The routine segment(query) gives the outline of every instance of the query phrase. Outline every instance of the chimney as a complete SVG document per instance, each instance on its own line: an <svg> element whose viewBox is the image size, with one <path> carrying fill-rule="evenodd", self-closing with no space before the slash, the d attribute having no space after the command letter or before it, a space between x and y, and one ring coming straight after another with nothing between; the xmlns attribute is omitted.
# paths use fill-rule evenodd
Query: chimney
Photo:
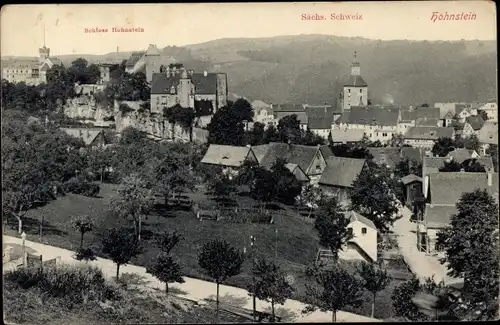
<svg viewBox="0 0 500 325"><path fill-rule="evenodd" d="M488 187L490 187L494 184L492 184L493 176L493 171L491 167L489 169L488 167L487 173L487 177Z"/></svg>
<svg viewBox="0 0 500 325"><path fill-rule="evenodd" d="M204 71L203 73L204 77L207 77L208 74L207 71Z"/></svg>
<svg viewBox="0 0 500 325"><path fill-rule="evenodd" d="M460 170L461 173L465 172L465 170L466 169L462 168Z"/></svg>

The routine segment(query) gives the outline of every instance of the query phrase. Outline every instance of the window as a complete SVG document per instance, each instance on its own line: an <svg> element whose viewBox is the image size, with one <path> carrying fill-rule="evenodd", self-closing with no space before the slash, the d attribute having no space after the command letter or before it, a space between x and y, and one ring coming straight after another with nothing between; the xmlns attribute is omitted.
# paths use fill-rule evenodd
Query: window
<svg viewBox="0 0 500 325"><path fill-rule="evenodd" d="M442 245L436 244L435 246L435 250L439 252L443 251L444 250L444 246Z"/></svg>
<svg viewBox="0 0 500 325"><path fill-rule="evenodd" d="M363 96L360 96L360 102L364 101L363 100Z"/></svg>
<svg viewBox="0 0 500 325"><path fill-rule="evenodd" d="M382 133L383 138L384 137L387 137L387 133Z"/></svg>
<svg viewBox="0 0 500 325"><path fill-rule="evenodd" d="M362 89L360 89L360 93L362 93Z"/></svg>
<svg viewBox="0 0 500 325"><path fill-rule="evenodd" d="M351 227L347 228L347 229L349 237L350 236L354 235L353 234L353 229L354 228Z"/></svg>
<svg viewBox="0 0 500 325"><path fill-rule="evenodd" d="M321 166L320 165L316 165L316 171L321 171Z"/></svg>
<svg viewBox="0 0 500 325"><path fill-rule="evenodd" d="M365 227L362 228L362 233L363 235L367 234L367 228Z"/></svg>
<svg viewBox="0 0 500 325"><path fill-rule="evenodd" d="M350 93L350 89L348 89L348 93Z"/></svg>

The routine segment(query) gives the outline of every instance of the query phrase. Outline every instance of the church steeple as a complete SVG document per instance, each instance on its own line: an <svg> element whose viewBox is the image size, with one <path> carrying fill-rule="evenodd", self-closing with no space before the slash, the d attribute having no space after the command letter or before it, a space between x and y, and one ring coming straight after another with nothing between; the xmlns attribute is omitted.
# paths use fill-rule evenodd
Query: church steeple
<svg viewBox="0 0 500 325"><path fill-rule="evenodd" d="M41 63L42 62L49 58L50 54L50 49L45 46L45 24L43 27L43 47L41 48L39 48L39 53Z"/></svg>
<svg viewBox="0 0 500 325"><path fill-rule="evenodd" d="M359 76L360 74L360 66L359 62L357 58L357 53L358 52L354 51L354 55L353 60L351 64L351 75L354 76Z"/></svg>

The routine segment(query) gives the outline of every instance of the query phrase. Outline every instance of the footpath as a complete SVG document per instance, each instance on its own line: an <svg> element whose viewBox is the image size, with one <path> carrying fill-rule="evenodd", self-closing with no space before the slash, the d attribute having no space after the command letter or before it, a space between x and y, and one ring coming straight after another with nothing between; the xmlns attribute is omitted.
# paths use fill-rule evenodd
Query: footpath
<svg viewBox="0 0 500 325"><path fill-rule="evenodd" d="M216 289L216 283L192 278L184 277L185 283L179 284L172 284L169 288L183 293L175 295L182 297L202 303L207 299L215 299ZM276 311L277 316L286 315L285 321L290 322L331 322L332 318L332 312L326 312L316 311L310 314L303 315L301 312L307 305L295 300L287 300L283 306L277 306ZM33 250L38 254L43 256L43 260L47 260L57 258L60 263L71 264L77 265L86 263L78 261L73 258L74 252L69 250L33 242L26 240L25 245ZM245 308L252 311L253 305L252 300L247 291L243 289L230 286L220 285L220 301L231 305L231 301L237 301L237 307ZM120 274L127 273L131 273L135 274L141 278L142 285L146 288L164 290L165 285L151 275L146 273L146 268L130 264L120 267ZM105 276L110 279L116 276L116 266L111 260L99 258L87 264L101 268ZM337 322L381 322L382 320L372 318L342 311L338 311L337 316ZM269 312L271 307L269 303L257 299L256 308L258 311ZM3 242L5 246L10 243L22 245L22 239L3 235Z"/></svg>

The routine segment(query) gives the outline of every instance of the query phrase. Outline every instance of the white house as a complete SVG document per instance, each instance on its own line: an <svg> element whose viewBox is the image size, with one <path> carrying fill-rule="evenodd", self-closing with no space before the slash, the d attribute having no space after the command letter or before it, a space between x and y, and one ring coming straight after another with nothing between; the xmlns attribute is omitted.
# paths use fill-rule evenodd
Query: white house
<svg viewBox="0 0 500 325"><path fill-rule="evenodd" d="M483 126L485 122L482 118L481 116L477 115L475 116L470 116L465 119L465 121L461 136L464 138L468 137L472 135L478 135L480 130Z"/></svg>
<svg viewBox="0 0 500 325"><path fill-rule="evenodd" d="M496 102L488 102L490 103L486 103L478 107L477 111L483 111L487 113L488 119L489 120L496 122L498 119L497 115L498 113L498 106Z"/></svg>
<svg viewBox="0 0 500 325"><path fill-rule="evenodd" d="M454 137L454 129L450 127L444 127L422 126L416 126L408 129L404 136L404 143L413 147L420 147L430 149L434 146L435 141L436 141L440 138L445 137L453 139Z"/></svg>
<svg viewBox="0 0 500 325"><path fill-rule="evenodd" d="M333 129L350 130L358 130L360 134L365 133L371 141L376 141L378 140L383 143L386 143L390 141L394 135L398 133L398 123L401 119L401 113L399 108L393 107L369 106L362 107L354 106L349 111L345 111L342 115L333 125ZM336 133L332 129L332 133Z"/></svg>
<svg viewBox="0 0 500 325"><path fill-rule="evenodd" d="M201 163L209 165L215 165L223 167L223 173L228 174L230 178L237 174L239 168L243 165L245 161L249 161L257 163L257 159L251 147L250 146L242 147L226 145L222 145L210 144L210 145L201 161Z"/></svg>
<svg viewBox="0 0 500 325"><path fill-rule="evenodd" d="M459 122L464 123L468 117L475 116L478 114L477 109L467 106L465 107L461 108L459 112L457 112L457 115Z"/></svg>
<svg viewBox="0 0 500 325"><path fill-rule="evenodd" d="M376 262L378 253L377 248L377 236L378 232L376 227L372 221L354 211L348 211L343 214L350 219L350 223L348 225L348 231L352 233L353 237L342 250L339 250L339 258L346 260L362 260L368 262Z"/></svg>
<svg viewBox="0 0 500 325"><path fill-rule="evenodd" d="M489 120L484 123L484 124L478 134L478 138L480 145L480 150L479 154L482 156L486 155L486 152L490 145L498 145L498 122L494 122Z"/></svg>
<svg viewBox="0 0 500 325"><path fill-rule="evenodd" d="M267 126L267 125L271 124L274 120L274 115L273 110L271 105L264 102L260 100L254 100L251 104L254 111L254 115L253 120L255 122L259 122Z"/></svg>

